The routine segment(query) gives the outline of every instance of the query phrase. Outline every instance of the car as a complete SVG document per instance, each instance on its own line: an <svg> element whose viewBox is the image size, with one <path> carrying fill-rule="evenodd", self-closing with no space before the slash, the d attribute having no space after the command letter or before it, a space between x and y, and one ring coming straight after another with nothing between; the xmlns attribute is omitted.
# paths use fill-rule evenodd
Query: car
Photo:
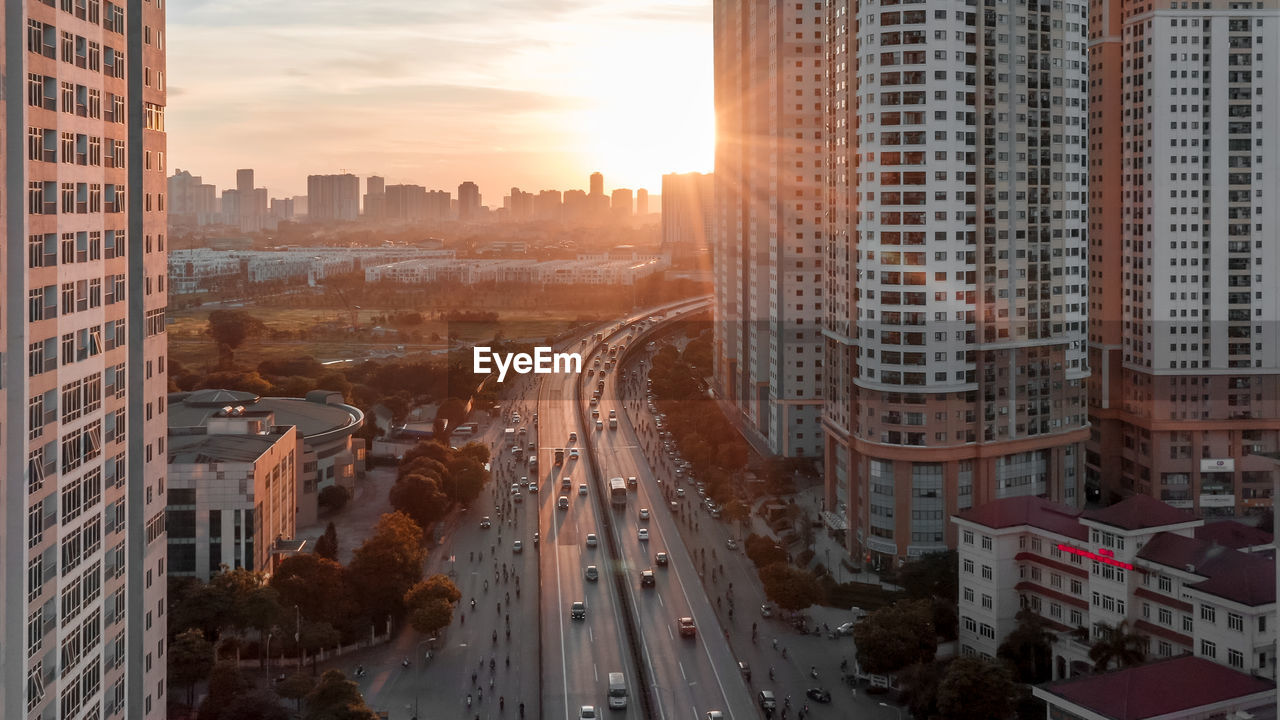
<svg viewBox="0 0 1280 720"><path fill-rule="evenodd" d="M533 534L532 542L535 547L539 546L540 533L535 531Z"/></svg>
<svg viewBox="0 0 1280 720"><path fill-rule="evenodd" d="M599 577L598 567L594 565L590 565L586 567L584 574L587 581L597 581Z"/></svg>
<svg viewBox="0 0 1280 720"><path fill-rule="evenodd" d="M696 634L696 626L692 617L682 617L678 619L679 632L682 637L694 637Z"/></svg>
<svg viewBox="0 0 1280 720"><path fill-rule="evenodd" d="M585 543L587 547L594 548L598 546L598 536L594 533L588 533L585 538Z"/></svg>
<svg viewBox="0 0 1280 720"><path fill-rule="evenodd" d="M677 501L671 501L670 503L670 507L673 513L678 511L679 507L679 505Z"/></svg>
<svg viewBox="0 0 1280 720"><path fill-rule="evenodd" d="M539 487L535 482L531 482L528 488L528 492L531 494L537 494L539 491Z"/></svg>
<svg viewBox="0 0 1280 720"><path fill-rule="evenodd" d="M772 690L761 690L758 694L758 704L763 710L770 711L775 710L777 706L775 695Z"/></svg>
<svg viewBox="0 0 1280 720"><path fill-rule="evenodd" d="M726 540L726 545L729 550L736 550L738 547L736 540L732 538Z"/></svg>
<svg viewBox="0 0 1280 720"><path fill-rule="evenodd" d="M637 533L639 541L649 541L649 533L647 528L640 528Z"/></svg>
<svg viewBox="0 0 1280 720"><path fill-rule="evenodd" d="M604 426L603 427L603 422L600 420L596 420L595 425L595 429L598 431L602 431Z"/></svg>
<svg viewBox="0 0 1280 720"><path fill-rule="evenodd" d="M641 572L641 587L651 587L655 586L655 580L654 571L651 569L647 569Z"/></svg>
<svg viewBox="0 0 1280 720"><path fill-rule="evenodd" d="M767 618L772 617L773 613L772 607L768 603L760 605L760 612L762 617Z"/></svg>
<svg viewBox="0 0 1280 720"><path fill-rule="evenodd" d="M569 501L568 497L562 495L558 498L557 503L557 507L562 510L567 510L569 507Z"/></svg>
<svg viewBox="0 0 1280 720"><path fill-rule="evenodd" d="M639 519L642 521L646 521L650 519L650 512L648 508L641 508L639 512Z"/></svg>
<svg viewBox="0 0 1280 720"><path fill-rule="evenodd" d="M737 664L739 670L744 679L750 681L751 677L751 670L749 665L745 662L739 661Z"/></svg>
<svg viewBox="0 0 1280 720"><path fill-rule="evenodd" d="M685 490L682 488L678 488L676 492L677 496L681 498L685 497Z"/></svg>
<svg viewBox="0 0 1280 720"><path fill-rule="evenodd" d="M480 522L480 527L483 529L487 529L492 526L492 522L490 516L483 516Z"/></svg>
<svg viewBox="0 0 1280 720"><path fill-rule="evenodd" d="M518 484L522 487L527 487L529 480L527 476L521 476Z"/></svg>
<svg viewBox="0 0 1280 720"><path fill-rule="evenodd" d="M578 438L576 432L570 432L568 441L570 444L576 442Z"/></svg>
<svg viewBox="0 0 1280 720"><path fill-rule="evenodd" d="M579 452L577 448L572 448L569 453L569 458L575 460L579 458Z"/></svg>
<svg viewBox="0 0 1280 720"><path fill-rule="evenodd" d="M816 687L806 689L806 696L810 699L816 702L825 704L831 702L831 693L824 689Z"/></svg>
<svg viewBox="0 0 1280 720"><path fill-rule="evenodd" d="M612 419L616 419L617 415L616 410L612 409L610 410L609 411L609 418Z"/></svg>
<svg viewBox="0 0 1280 720"><path fill-rule="evenodd" d="M705 716L706 720L724 720L725 716L723 712L719 710L711 710L707 711Z"/></svg>
<svg viewBox="0 0 1280 720"><path fill-rule="evenodd" d="M566 491L572 488L572 484L570 477L563 477L561 483L561 489Z"/></svg>
<svg viewBox="0 0 1280 720"><path fill-rule="evenodd" d="M592 412L592 418L595 419L599 419L600 415L600 413L599 409L593 409Z"/></svg>
<svg viewBox="0 0 1280 720"><path fill-rule="evenodd" d="M586 616L586 606L585 601L574 601L571 605L570 615L571 613L571 619L578 620L584 620Z"/></svg>
<svg viewBox="0 0 1280 720"><path fill-rule="evenodd" d="M521 553L523 549L523 544L521 540L515 540L512 545L512 549L514 553Z"/></svg>
<svg viewBox="0 0 1280 720"><path fill-rule="evenodd" d="M519 424L521 420L521 415L513 413L511 417L511 424Z"/></svg>
<svg viewBox="0 0 1280 720"><path fill-rule="evenodd" d="M598 398L593 396L590 401L590 406L594 406L598 405Z"/></svg>
<svg viewBox="0 0 1280 720"><path fill-rule="evenodd" d="M717 519L721 517L721 512L719 508L714 506L712 506L707 509L709 514L713 519ZM729 549L733 549L732 547Z"/></svg>
<svg viewBox="0 0 1280 720"><path fill-rule="evenodd" d="M627 479L627 486L632 489L635 489L637 486L637 478L634 476L629 476Z"/></svg>
<svg viewBox="0 0 1280 720"><path fill-rule="evenodd" d="M529 452L533 453L537 453L537 446L535 442L530 442L527 448Z"/></svg>
<svg viewBox="0 0 1280 720"><path fill-rule="evenodd" d="M519 491L520 487L518 483L511 483L509 491L512 495L513 494Z"/></svg>
<svg viewBox="0 0 1280 720"><path fill-rule="evenodd" d="M587 376L591 378L594 374L594 368L589 368L587 371Z"/></svg>
<svg viewBox="0 0 1280 720"><path fill-rule="evenodd" d="M853 634L854 622L846 622L839 626L834 631L837 636L847 636Z"/></svg>
<svg viewBox="0 0 1280 720"><path fill-rule="evenodd" d="M523 496L521 492L516 492L512 497L514 502L519 503L523 503Z"/></svg>
<svg viewBox="0 0 1280 720"><path fill-rule="evenodd" d="M594 706L586 705L580 707L579 720L597 720L598 716Z"/></svg>
<svg viewBox="0 0 1280 720"><path fill-rule="evenodd" d="M584 496L588 494L588 488L585 483L581 483L578 487L578 495Z"/></svg>
<svg viewBox="0 0 1280 720"><path fill-rule="evenodd" d="M658 552L655 556L655 564L662 566L666 566L668 563L668 554L665 552Z"/></svg>

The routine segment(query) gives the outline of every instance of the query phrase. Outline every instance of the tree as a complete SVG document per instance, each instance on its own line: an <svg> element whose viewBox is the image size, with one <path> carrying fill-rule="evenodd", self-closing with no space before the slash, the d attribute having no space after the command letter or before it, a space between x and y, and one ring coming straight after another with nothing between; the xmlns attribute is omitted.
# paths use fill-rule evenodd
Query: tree
<svg viewBox="0 0 1280 720"><path fill-rule="evenodd" d="M421 579L425 553L422 547L423 533L419 526L407 515L399 511L382 515L371 536L355 551L349 570L353 585L360 588L367 616L376 622L389 614L399 615L402 611L404 594Z"/></svg>
<svg viewBox="0 0 1280 720"><path fill-rule="evenodd" d="M287 609L297 605L300 615L309 621L329 624L334 627L352 631L357 629L353 623L360 609L356 593L352 587L346 570L336 562L313 553L290 556L282 561L269 582L278 594L280 606Z"/></svg>
<svg viewBox="0 0 1280 720"><path fill-rule="evenodd" d="M335 626L327 622L316 622L308 620L301 624L298 644L300 648L311 655L313 676L316 672L319 652L323 648L336 646L341 640L341 634Z"/></svg>
<svg viewBox="0 0 1280 720"><path fill-rule="evenodd" d="M464 422L466 418L466 405L465 401L456 397L449 397L444 400L436 411L436 418L446 420L448 429L451 431Z"/></svg>
<svg viewBox="0 0 1280 720"><path fill-rule="evenodd" d="M233 361L235 351L250 337L260 334L265 328L265 324L247 311L238 309L218 309L210 312L205 333L217 343L220 357L220 366L229 367Z"/></svg>
<svg viewBox="0 0 1280 720"><path fill-rule="evenodd" d="M744 545L745 553L759 569L778 563L787 561L786 551L782 548L773 539L753 533L746 538Z"/></svg>
<svg viewBox="0 0 1280 720"><path fill-rule="evenodd" d="M317 499L318 505L322 508L329 512L334 513L341 511L349 501L351 497L351 493L345 486L334 484L321 489Z"/></svg>
<svg viewBox="0 0 1280 720"><path fill-rule="evenodd" d="M366 705L357 685L348 679L341 671L332 669L323 674L313 690L305 698L306 711L303 716L304 720L377 720L376 714Z"/></svg>
<svg viewBox="0 0 1280 720"><path fill-rule="evenodd" d="M897 677L901 688L903 700L911 716L924 719L939 718L938 701L938 690L947 668L947 661L935 661L912 664L900 671Z"/></svg>
<svg viewBox="0 0 1280 720"><path fill-rule="evenodd" d="M233 699L221 713L221 720L290 720L290 713L280 703L276 694L268 690L262 689L254 689L246 692Z"/></svg>
<svg viewBox="0 0 1280 720"><path fill-rule="evenodd" d="M947 720L1002 720L1012 713L1016 698L1016 686L1006 666L999 662L977 657L961 657L950 662L938 689L938 710Z"/></svg>
<svg viewBox="0 0 1280 720"><path fill-rule="evenodd" d="M872 613L854 625L854 636L857 648L857 658L860 665L866 672L884 675L894 673L914 663L932 661L936 653L936 636L932 623L933 610L931 602L926 600L902 600Z"/></svg>
<svg viewBox="0 0 1280 720"><path fill-rule="evenodd" d="M207 695L199 707L198 720L220 720L227 706L237 697L253 689L254 685L240 670L235 661L222 661L214 665L209 675Z"/></svg>
<svg viewBox="0 0 1280 720"><path fill-rule="evenodd" d="M314 550L314 554L327 559L336 561L339 553L339 543L336 528L334 523L329 521L323 534L316 542ZM332 487L342 487L336 485Z"/></svg>
<svg viewBox="0 0 1280 720"><path fill-rule="evenodd" d="M390 395L382 398L381 403L390 413L390 421L393 426L402 424L406 419L411 408L409 402L404 398L398 395Z"/></svg>
<svg viewBox="0 0 1280 720"><path fill-rule="evenodd" d="M1114 664L1121 668L1137 666L1145 662L1147 653L1147 640L1143 635L1129 631L1127 621L1122 621L1115 626L1100 625L1101 637L1090 647L1089 656L1094 662L1094 672L1104 672Z"/></svg>
<svg viewBox="0 0 1280 720"><path fill-rule="evenodd" d="M944 598L954 602L958 595L958 557L955 551L943 551L923 555L902 565L896 573L896 582L911 599Z"/></svg>
<svg viewBox="0 0 1280 720"><path fill-rule="evenodd" d="M449 463L448 471L450 476L446 487L451 498L455 503L470 504L479 496L489 478L489 472L485 470L483 462L469 456L463 456L459 454Z"/></svg>
<svg viewBox="0 0 1280 720"><path fill-rule="evenodd" d="M224 389L240 391L261 395L265 395L272 390L272 384L255 371L246 371L235 369L226 369L204 374L195 385L202 389Z"/></svg>
<svg viewBox="0 0 1280 720"><path fill-rule="evenodd" d="M442 574L435 574L417 583L406 593L405 601L406 607L418 607L430 600L440 599L451 605L455 605L461 598L461 592L447 576Z"/></svg>
<svg viewBox="0 0 1280 720"><path fill-rule="evenodd" d="M816 579L811 572L781 563L775 563L760 569L759 575L768 598L784 610L793 611L802 610L814 604L820 598L820 591Z"/></svg>
<svg viewBox="0 0 1280 720"><path fill-rule="evenodd" d="M436 478L415 473L400 477L391 488L389 498L392 507L410 517L422 528L427 528L444 517L452 504L441 488L441 482Z"/></svg>
<svg viewBox="0 0 1280 720"><path fill-rule="evenodd" d="M185 686L187 691L186 705L191 706L194 702L194 687L196 683L208 677L214 665L213 645L205 638L201 630L193 627L178 634L169 646L168 659L169 679L171 683L180 687Z"/></svg>
<svg viewBox="0 0 1280 720"><path fill-rule="evenodd" d="M1010 664L1014 671L1016 681L1024 683L1036 684L1050 680L1052 673L1052 653L1051 646L1055 638L1046 621L1036 612L1027 607L1018 611L1016 617L1017 625L999 646L997 656Z"/></svg>
<svg viewBox="0 0 1280 720"><path fill-rule="evenodd" d="M294 700L296 709L301 711L301 701L316 687L316 680L311 676L303 672L298 672L291 675L278 685L276 689L278 694L282 697Z"/></svg>
<svg viewBox="0 0 1280 720"><path fill-rule="evenodd" d="M411 609L409 621L416 631L429 635L433 635L451 624L454 606L441 598L432 598Z"/></svg>

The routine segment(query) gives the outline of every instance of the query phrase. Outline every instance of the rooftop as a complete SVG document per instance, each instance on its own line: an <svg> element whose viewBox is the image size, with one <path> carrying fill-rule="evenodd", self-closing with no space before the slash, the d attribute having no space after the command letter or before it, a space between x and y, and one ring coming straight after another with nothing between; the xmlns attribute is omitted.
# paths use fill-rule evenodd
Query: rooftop
<svg viewBox="0 0 1280 720"><path fill-rule="evenodd" d="M1241 549L1271 544L1273 540L1272 534L1258 528L1233 520L1224 520L1208 523L1195 529L1195 538L1217 543L1235 549Z"/></svg>
<svg viewBox="0 0 1280 720"><path fill-rule="evenodd" d="M167 446L168 462L172 464L252 463L265 453L282 437L282 433L273 432L265 435L250 434L178 435L170 435Z"/></svg>
<svg viewBox="0 0 1280 720"><path fill-rule="evenodd" d="M168 398L167 416L169 429L204 426L209 418L219 414L225 406L244 407L247 413L274 413L276 425L295 426L305 441L327 433L342 431L353 432L363 424L364 416L359 409L342 403L340 394L328 391L313 391L305 398L261 397L247 392L218 389L209 389L190 392L171 393Z"/></svg>
<svg viewBox="0 0 1280 720"><path fill-rule="evenodd" d="M1140 720L1179 713L1190 715L1195 709L1274 690L1275 684L1205 659L1192 656L1181 656L1132 668L1053 683L1036 689L1036 695L1060 698L1113 720ZM1253 708L1247 702L1241 707Z"/></svg>
<svg viewBox="0 0 1280 720"><path fill-rule="evenodd" d="M1083 540L1087 538L1087 529L1078 522L1079 510L1034 496L1022 496L996 500L957 513L957 518L995 529L1029 526L1064 536Z"/></svg>
<svg viewBox="0 0 1280 720"><path fill-rule="evenodd" d="M1251 607L1275 603L1275 560L1265 554L1244 552L1207 540L1186 537L1163 531L1154 536L1138 554L1137 558L1201 576L1203 580L1188 585L1186 587Z"/></svg>
<svg viewBox="0 0 1280 720"><path fill-rule="evenodd" d="M1081 519L1095 522L1126 530L1135 530L1202 521L1189 511L1173 507L1148 495L1135 494L1117 503L1104 508L1089 510L1082 514Z"/></svg>

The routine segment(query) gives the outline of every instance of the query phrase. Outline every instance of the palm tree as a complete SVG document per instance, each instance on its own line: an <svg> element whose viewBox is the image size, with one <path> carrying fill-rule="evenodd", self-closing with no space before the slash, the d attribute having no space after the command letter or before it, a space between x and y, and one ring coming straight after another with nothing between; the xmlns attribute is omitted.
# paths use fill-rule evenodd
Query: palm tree
<svg viewBox="0 0 1280 720"><path fill-rule="evenodd" d="M1094 672L1103 672L1110 668L1113 663L1119 668L1132 667L1144 663L1147 655L1147 639L1144 635L1129 631L1126 621L1122 621L1115 626L1099 625L1100 637L1090 648L1089 656L1094 662Z"/></svg>
<svg viewBox="0 0 1280 720"><path fill-rule="evenodd" d="M1056 640L1056 636L1049 628L1047 621L1031 608L1023 608L1016 614L1017 626L999 647L997 655L1012 664L1016 671L1018 681L1028 683L1037 683L1046 681L1050 678L1051 660L1051 646Z"/></svg>

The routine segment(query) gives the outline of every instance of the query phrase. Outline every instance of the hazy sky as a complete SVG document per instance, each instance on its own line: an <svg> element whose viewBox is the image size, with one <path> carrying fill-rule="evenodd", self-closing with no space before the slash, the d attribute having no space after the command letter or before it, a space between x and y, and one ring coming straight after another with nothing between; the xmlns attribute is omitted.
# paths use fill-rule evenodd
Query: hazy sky
<svg viewBox="0 0 1280 720"><path fill-rule="evenodd" d="M712 169L713 138L711 0L185 0L168 4L169 170L186 169L223 188L233 185L235 168L255 167L257 185L268 187L273 197L304 193L306 174L345 171L454 191L461 180L478 181L486 204L497 207L512 185L526 190L584 188L593 169L604 173L606 187L646 187L657 194L662 173Z"/></svg>

